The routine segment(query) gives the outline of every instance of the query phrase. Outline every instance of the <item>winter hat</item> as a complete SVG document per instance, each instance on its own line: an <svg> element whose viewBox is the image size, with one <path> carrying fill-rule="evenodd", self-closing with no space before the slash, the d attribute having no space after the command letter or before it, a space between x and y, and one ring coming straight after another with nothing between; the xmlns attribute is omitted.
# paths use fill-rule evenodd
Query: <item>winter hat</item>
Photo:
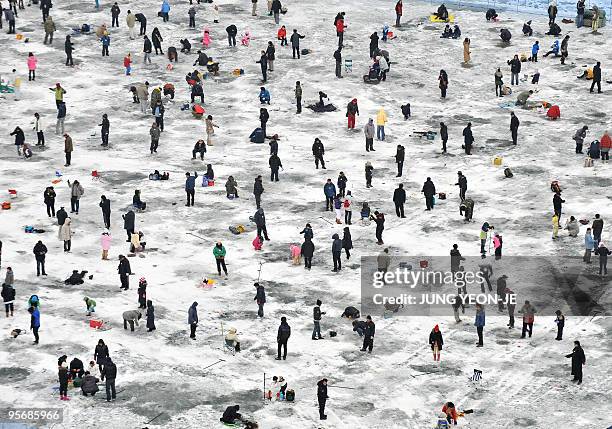
<svg viewBox="0 0 612 429"><path fill-rule="evenodd" d="M316 304L317 306L321 306L322 305L322 301L319 299L317 299Z"/></svg>
<svg viewBox="0 0 612 429"><path fill-rule="evenodd" d="M435 332L439 332L440 330L439 331L439 326L437 325L435 325L434 330Z"/></svg>

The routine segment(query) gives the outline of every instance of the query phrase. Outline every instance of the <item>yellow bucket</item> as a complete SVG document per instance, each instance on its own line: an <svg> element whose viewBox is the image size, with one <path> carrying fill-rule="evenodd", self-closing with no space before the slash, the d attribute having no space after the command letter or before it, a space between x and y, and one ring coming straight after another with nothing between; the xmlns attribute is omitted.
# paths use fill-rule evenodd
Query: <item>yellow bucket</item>
<svg viewBox="0 0 612 429"><path fill-rule="evenodd" d="M501 166L502 164L503 159L500 157L495 157L493 161L493 164L496 166Z"/></svg>

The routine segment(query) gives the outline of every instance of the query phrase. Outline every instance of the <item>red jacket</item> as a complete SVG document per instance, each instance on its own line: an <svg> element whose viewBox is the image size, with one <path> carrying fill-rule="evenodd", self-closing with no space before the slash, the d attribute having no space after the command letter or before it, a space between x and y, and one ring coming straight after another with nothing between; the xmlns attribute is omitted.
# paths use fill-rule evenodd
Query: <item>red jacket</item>
<svg viewBox="0 0 612 429"><path fill-rule="evenodd" d="M278 30L277 35L278 39L281 39L286 38L286 29L283 29L282 27Z"/></svg>
<svg viewBox="0 0 612 429"><path fill-rule="evenodd" d="M395 7L395 10L397 14L401 16L403 11L403 4L399 2L398 2Z"/></svg>
<svg viewBox="0 0 612 429"><path fill-rule="evenodd" d="M344 24L344 20L342 19L338 19L338 20L336 23L336 28L338 33L343 33L345 28Z"/></svg>
<svg viewBox="0 0 612 429"><path fill-rule="evenodd" d="M612 147L612 138L607 134L605 134L601 137L600 142L600 149L606 149L604 148L611 149Z"/></svg>
<svg viewBox="0 0 612 429"><path fill-rule="evenodd" d="M446 405L445 403L442 409L442 412L451 417L451 418L455 423L457 420L457 412L455 408L451 408L447 407L447 403Z"/></svg>
<svg viewBox="0 0 612 429"><path fill-rule="evenodd" d="M126 67L130 66L132 61L131 62L131 58L126 56L127 57L124 57L123 63L124 67Z"/></svg>

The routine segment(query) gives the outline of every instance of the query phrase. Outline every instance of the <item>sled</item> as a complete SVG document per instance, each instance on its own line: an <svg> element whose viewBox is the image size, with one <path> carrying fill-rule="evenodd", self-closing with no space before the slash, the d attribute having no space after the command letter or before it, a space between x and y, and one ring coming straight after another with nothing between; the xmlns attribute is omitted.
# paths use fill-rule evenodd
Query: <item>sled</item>
<svg viewBox="0 0 612 429"><path fill-rule="evenodd" d="M454 15L450 13L447 20L443 20L432 14L432 15L429 16L429 21L433 23L454 23L455 19Z"/></svg>
<svg viewBox="0 0 612 429"><path fill-rule="evenodd" d="M421 140L424 136L428 141L432 141L436 138L437 133L433 131L414 131L411 135L411 136L420 138Z"/></svg>
<svg viewBox="0 0 612 429"><path fill-rule="evenodd" d="M90 327L99 331L106 331L111 329L111 327L106 324L103 320L94 319L90 319L89 321L89 325Z"/></svg>
<svg viewBox="0 0 612 429"><path fill-rule="evenodd" d="M244 232L245 232L245 227L242 225L238 225L236 226L230 226L229 229L234 235L238 235Z"/></svg>

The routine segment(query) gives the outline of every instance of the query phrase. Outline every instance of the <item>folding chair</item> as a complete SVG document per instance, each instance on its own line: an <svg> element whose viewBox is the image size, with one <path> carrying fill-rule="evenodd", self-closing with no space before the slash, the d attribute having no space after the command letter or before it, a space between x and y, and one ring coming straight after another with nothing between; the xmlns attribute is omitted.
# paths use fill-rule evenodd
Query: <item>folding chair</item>
<svg viewBox="0 0 612 429"><path fill-rule="evenodd" d="M235 356L235 348L233 342L234 341L229 341L225 339L224 340L224 351L228 351L233 355L231 356Z"/></svg>
<svg viewBox="0 0 612 429"><path fill-rule="evenodd" d="M469 378L469 380L473 382L480 381L481 381L482 377L482 371L477 369L474 369L474 373L472 377Z"/></svg>

